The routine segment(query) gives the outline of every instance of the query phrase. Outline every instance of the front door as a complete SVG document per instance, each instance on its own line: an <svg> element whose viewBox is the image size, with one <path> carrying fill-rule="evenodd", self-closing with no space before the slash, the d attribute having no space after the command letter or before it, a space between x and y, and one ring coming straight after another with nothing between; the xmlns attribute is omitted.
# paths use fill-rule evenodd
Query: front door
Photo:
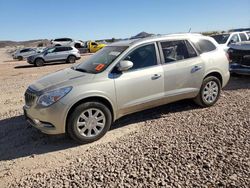
<svg viewBox="0 0 250 188"><path fill-rule="evenodd" d="M156 43L145 45L137 48L130 53L123 59L133 62L133 67L129 70L120 74L114 78L115 83L117 100L119 115L123 115L127 114L141 110L159 105L160 101L164 96L164 80L163 69L159 62L159 57L156 50Z"/></svg>

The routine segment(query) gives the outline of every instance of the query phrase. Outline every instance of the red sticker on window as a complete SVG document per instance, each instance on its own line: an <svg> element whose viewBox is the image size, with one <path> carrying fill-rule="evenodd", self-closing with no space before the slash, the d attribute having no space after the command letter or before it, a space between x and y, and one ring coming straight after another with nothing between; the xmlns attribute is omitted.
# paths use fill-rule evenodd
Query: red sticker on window
<svg viewBox="0 0 250 188"><path fill-rule="evenodd" d="M100 64L96 66L95 69L96 71L100 71L106 66L104 64Z"/></svg>

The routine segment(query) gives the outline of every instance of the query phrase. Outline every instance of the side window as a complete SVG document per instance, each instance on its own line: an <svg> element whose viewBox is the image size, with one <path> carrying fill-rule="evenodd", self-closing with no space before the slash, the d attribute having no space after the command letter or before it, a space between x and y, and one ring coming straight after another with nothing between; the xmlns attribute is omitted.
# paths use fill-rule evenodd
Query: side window
<svg viewBox="0 0 250 188"><path fill-rule="evenodd" d="M153 44L149 44L151 45L145 45L147 46L140 47L136 49L128 55L125 59L125 60L129 60L129 61L133 62L133 67L130 69L133 70L148 67L152 66L157 65L157 61L155 45Z"/></svg>
<svg viewBox="0 0 250 188"><path fill-rule="evenodd" d="M216 46L211 42L208 40L202 39L197 42L198 48L200 52L200 53L204 53L212 51L216 49Z"/></svg>
<svg viewBox="0 0 250 188"><path fill-rule="evenodd" d="M245 34L243 33L238 34L240 35L241 41L247 41L247 38Z"/></svg>
<svg viewBox="0 0 250 188"><path fill-rule="evenodd" d="M32 51L32 49L23 49L25 50L21 50L20 53L24 53Z"/></svg>
<svg viewBox="0 0 250 188"><path fill-rule="evenodd" d="M60 48L56 48L55 52L63 52L67 50L67 47L58 47Z"/></svg>
<svg viewBox="0 0 250 188"><path fill-rule="evenodd" d="M47 50L48 53L52 53L56 51L55 50L58 48L51 48Z"/></svg>
<svg viewBox="0 0 250 188"><path fill-rule="evenodd" d="M181 60L186 59L190 57L185 41L181 40L179 41L171 41L161 42L161 45L165 61L165 63Z"/></svg>
<svg viewBox="0 0 250 188"><path fill-rule="evenodd" d="M186 41L186 44L188 52L190 58L195 57L197 57L197 54L195 50L191 44L189 43L191 42Z"/></svg>
<svg viewBox="0 0 250 188"><path fill-rule="evenodd" d="M55 48L53 52L60 52L60 48Z"/></svg>
<svg viewBox="0 0 250 188"><path fill-rule="evenodd" d="M235 34L231 37L230 42L231 43L236 43L240 41L238 35L239 34Z"/></svg>

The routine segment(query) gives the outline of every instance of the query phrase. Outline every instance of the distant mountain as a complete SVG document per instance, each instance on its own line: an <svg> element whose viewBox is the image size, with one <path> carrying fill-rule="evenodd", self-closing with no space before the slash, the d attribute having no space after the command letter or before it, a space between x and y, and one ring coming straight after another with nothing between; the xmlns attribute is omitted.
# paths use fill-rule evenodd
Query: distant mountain
<svg viewBox="0 0 250 188"><path fill-rule="evenodd" d="M39 39L37 40L21 41L0 41L0 48L6 47L7 46L12 47L17 46L32 47L37 47L39 43L40 45L42 42L45 47L48 43L49 45L49 40L45 39Z"/></svg>
<svg viewBox="0 0 250 188"><path fill-rule="evenodd" d="M148 37L152 36L155 34L150 34L146 32L140 32L140 33L136 35L131 37L130 39L135 39Z"/></svg>

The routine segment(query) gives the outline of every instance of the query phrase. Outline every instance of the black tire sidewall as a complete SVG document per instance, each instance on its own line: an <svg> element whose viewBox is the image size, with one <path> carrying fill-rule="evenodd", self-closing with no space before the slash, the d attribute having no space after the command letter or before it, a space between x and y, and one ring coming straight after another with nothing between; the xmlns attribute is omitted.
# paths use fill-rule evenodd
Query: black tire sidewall
<svg viewBox="0 0 250 188"><path fill-rule="evenodd" d="M88 102L81 104L74 109L72 113L71 113L67 123L67 129L66 129L69 136L73 139L82 144L89 143L93 142L103 137L110 128L112 121L112 116L110 110L103 104L99 102ZM94 137L88 138L82 136L78 131L76 126L78 118L82 112L90 108L96 108L100 110L104 113L106 119L106 123L105 126L101 132L101 133Z"/></svg>
<svg viewBox="0 0 250 188"><path fill-rule="evenodd" d="M67 58L67 62L70 63L72 62L70 62L70 58L74 57L72 58L74 58L74 62L71 63L75 63L76 61L76 57L72 55L71 55Z"/></svg>
<svg viewBox="0 0 250 188"><path fill-rule="evenodd" d="M200 102L201 100L202 106L207 107L213 106L218 100L220 96L221 92L221 84L220 80L216 77L212 76L208 76L210 77L205 78L202 84L200 91L199 96L198 95ZM203 94L204 88L208 82L211 82L209 81L214 81L218 86L218 94L215 101L211 103L207 103L203 98Z"/></svg>
<svg viewBox="0 0 250 188"><path fill-rule="evenodd" d="M37 60L36 58L34 65L35 63L35 66L39 67L44 65L44 60L40 58L38 58ZM39 59L42 63L40 64L38 64Z"/></svg>

